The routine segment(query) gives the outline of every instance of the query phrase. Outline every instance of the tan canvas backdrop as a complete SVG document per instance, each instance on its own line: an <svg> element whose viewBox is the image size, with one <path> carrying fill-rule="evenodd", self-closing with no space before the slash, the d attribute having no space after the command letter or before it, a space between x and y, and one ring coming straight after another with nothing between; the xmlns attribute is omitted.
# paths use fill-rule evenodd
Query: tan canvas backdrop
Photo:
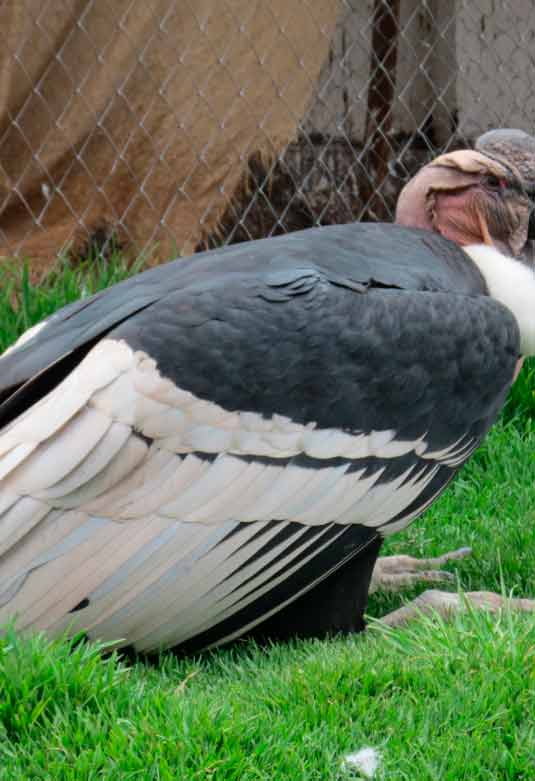
<svg viewBox="0 0 535 781"><path fill-rule="evenodd" d="M173 250L188 250L213 229L242 177L247 159L255 152L273 156L291 139L315 89L321 66L327 55L336 20L339 0L95 0L0 0L0 255L25 254L38 270L48 265L65 245L82 244L94 229L115 230L120 239L141 248L156 248L156 257L167 258Z"/></svg>

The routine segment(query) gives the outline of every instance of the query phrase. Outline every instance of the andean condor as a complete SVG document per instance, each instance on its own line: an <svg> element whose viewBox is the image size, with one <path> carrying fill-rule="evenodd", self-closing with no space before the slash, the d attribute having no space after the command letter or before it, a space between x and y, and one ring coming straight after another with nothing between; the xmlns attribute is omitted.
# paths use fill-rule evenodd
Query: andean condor
<svg viewBox="0 0 535 781"><path fill-rule="evenodd" d="M65 308L25 334L0 360L0 624L16 615L18 628L58 633L68 627L84 629L92 639L118 640L142 652L171 647L194 651L247 634L281 637L361 630L371 573L384 536L402 529L434 501L481 442L504 402L520 355L535 354L535 278L531 270L513 258L525 244L530 207L520 174L507 160L470 150L445 154L427 166L402 190L395 224L350 224L317 229L227 247L158 267Z"/></svg>

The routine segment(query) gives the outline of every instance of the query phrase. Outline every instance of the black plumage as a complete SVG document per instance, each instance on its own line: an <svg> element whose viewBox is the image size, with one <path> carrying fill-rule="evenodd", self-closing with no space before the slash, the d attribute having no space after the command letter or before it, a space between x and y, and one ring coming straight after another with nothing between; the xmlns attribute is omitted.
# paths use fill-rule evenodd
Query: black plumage
<svg viewBox="0 0 535 781"><path fill-rule="evenodd" d="M457 244L428 231L399 226L353 224L313 230L214 251L159 267L64 309L0 360L0 620L20 611L23 625L58 631L73 620L95 637L120 638L143 651L173 645L190 651L250 632L278 636L361 630L370 575L384 534L407 524L438 496L483 438L503 404L519 354L519 326L512 312L492 297L478 267ZM11 519L15 511L22 515L18 528Z"/></svg>

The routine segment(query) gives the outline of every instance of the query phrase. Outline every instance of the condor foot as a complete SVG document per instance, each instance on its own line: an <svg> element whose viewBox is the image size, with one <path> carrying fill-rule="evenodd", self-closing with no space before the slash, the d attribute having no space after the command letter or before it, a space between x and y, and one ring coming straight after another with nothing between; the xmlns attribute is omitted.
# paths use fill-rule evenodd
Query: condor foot
<svg viewBox="0 0 535 781"><path fill-rule="evenodd" d="M422 615L436 613L446 618L469 605L495 612L507 607L526 612L535 612L535 600L519 598L507 598L492 592L482 591L469 592L462 594L432 590L427 590L412 601L397 610L393 611L380 619L380 623L393 627L403 626Z"/></svg>
<svg viewBox="0 0 535 781"><path fill-rule="evenodd" d="M378 557L373 572L369 592L372 593L379 590L387 592L395 592L407 587L423 582L429 582L433 583L446 581L455 582L455 575L439 568L448 562L463 559L470 555L472 551L467 546L434 558L419 559L406 555Z"/></svg>

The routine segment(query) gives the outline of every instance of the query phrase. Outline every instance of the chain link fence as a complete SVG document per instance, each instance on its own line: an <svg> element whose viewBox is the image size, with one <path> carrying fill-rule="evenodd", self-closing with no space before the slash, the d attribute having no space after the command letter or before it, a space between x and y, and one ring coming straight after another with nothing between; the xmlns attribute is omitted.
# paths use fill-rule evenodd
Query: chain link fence
<svg viewBox="0 0 535 781"><path fill-rule="evenodd" d="M74 258L92 251L105 252L112 245L159 260L217 245L263 237L311 226L359 220L391 220L399 190L418 167L440 152L469 144L480 132L499 125L531 130L535 113L534 65L535 5L527 0L246 0L4 0L0 9L0 256L24 256L43 269L66 247Z"/></svg>

